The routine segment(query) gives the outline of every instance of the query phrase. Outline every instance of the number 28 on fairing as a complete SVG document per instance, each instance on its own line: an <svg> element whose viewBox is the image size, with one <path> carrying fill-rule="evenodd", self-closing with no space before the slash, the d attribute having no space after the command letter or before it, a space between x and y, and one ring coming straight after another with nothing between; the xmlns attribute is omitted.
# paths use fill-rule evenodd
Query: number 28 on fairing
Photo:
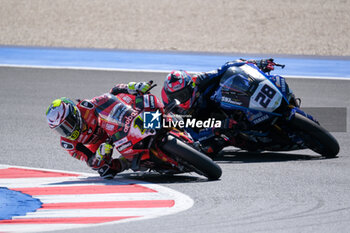
<svg viewBox="0 0 350 233"><path fill-rule="evenodd" d="M280 106L282 99L282 95L278 89L272 84L267 80L260 82L258 87L250 99L249 107L255 109L263 111L272 112L277 108Z"/></svg>

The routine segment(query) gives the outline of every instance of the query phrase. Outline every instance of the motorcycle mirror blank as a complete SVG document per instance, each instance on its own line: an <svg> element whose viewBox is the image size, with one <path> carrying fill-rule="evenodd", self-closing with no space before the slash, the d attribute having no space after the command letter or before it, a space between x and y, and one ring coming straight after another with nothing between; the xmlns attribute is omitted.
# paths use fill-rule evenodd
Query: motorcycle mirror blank
<svg viewBox="0 0 350 233"><path fill-rule="evenodd" d="M171 109L172 111L175 107L180 105L180 101L176 99L175 99L170 102L169 103L169 104L165 106L164 110L165 114L167 114L171 112Z"/></svg>

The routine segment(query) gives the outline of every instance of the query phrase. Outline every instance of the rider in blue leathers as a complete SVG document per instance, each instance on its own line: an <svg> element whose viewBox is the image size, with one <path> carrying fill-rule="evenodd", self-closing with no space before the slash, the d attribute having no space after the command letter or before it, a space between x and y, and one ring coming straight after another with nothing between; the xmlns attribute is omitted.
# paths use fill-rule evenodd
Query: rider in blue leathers
<svg viewBox="0 0 350 233"><path fill-rule="evenodd" d="M163 102L166 104L175 99L179 100L182 103L172 112L181 115L190 115L198 120L205 120L209 118L213 118L221 120L222 124L221 128L237 129L242 126L232 119L223 117L216 103L211 100L210 98L219 85L221 78L228 68L234 66L240 66L246 63L251 63L256 65L264 72L268 73L274 69L275 64L272 59L252 60L245 60L242 59L234 61L228 62L216 70L201 73L191 76L185 71L180 70L169 73L166 78L161 93ZM220 129L210 128L203 129L193 128L186 128L186 131L190 133L194 140L199 142L200 148L203 152L211 156L215 155L226 146L236 144L233 138L229 139L220 134Z"/></svg>

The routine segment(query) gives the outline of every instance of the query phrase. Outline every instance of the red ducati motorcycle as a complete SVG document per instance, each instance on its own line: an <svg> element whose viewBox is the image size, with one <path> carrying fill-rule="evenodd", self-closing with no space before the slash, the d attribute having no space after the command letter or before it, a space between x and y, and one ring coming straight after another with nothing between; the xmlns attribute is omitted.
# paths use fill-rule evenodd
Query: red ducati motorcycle
<svg viewBox="0 0 350 233"><path fill-rule="evenodd" d="M115 149L127 159L131 164L132 171L155 171L164 174L174 174L191 172L195 172L206 177L211 180L219 179L222 173L221 169L217 164L204 154L194 148L192 137L182 130L172 127L163 127L163 122L172 121L177 120L171 115L170 111L179 103L174 101L165 107L159 99L148 91L147 94L140 95L120 94L116 95L108 94L103 95L97 98L100 103L97 109L99 116L100 126L106 131L110 138L110 143L114 145Z"/></svg>

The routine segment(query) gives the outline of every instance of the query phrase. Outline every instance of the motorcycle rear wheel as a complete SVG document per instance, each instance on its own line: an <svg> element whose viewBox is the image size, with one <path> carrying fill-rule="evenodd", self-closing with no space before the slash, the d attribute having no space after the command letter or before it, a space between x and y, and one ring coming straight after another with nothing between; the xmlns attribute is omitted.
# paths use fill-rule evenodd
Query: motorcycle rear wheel
<svg viewBox="0 0 350 233"><path fill-rule="evenodd" d="M296 129L301 132L300 136L304 139L306 146L317 153L318 153L327 158L335 158L339 152L339 145L336 139L325 129L313 121L302 115L298 113L296 113L294 118L290 122L294 129Z"/></svg>
<svg viewBox="0 0 350 233"><path fill-rule="evenodd" d="M220 178L222 174L221 168L213 161L208 157L202 153L196 150L190 146L176 138L168 134L166 141L161 147L164 151L169 154L177 157L184 162L184 165L189 164L193 168L194 168L196 172L207 177L208 179L212 180L216 180Z"/></svg>

